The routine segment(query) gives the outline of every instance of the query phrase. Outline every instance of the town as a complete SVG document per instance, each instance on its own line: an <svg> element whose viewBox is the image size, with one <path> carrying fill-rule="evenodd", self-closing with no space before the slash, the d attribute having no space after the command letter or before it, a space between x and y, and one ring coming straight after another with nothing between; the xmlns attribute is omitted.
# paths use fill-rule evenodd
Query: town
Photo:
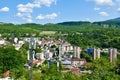
<svg viewBox="0 0 120 80"><path fill-rule="evenodd" d="M109 61L109 63L117 61L117 55L119 55L119 53L116 48L104 48L100 49L100 48L96 46L96 47L89 48L89 47L84 49L81 47L75 45L71 45L69 42L61 40L62 39L55 40L57 39L47 37L43 38L28 37L24 37L19 39L19 38L16 37L12 39L13 41L13 43L10 42L2 38L0 38L0 46L3 47L6 45L9 45L14 46L15 50L19 51L21 47L23 47L24 44L28 43L28 49L26 53L27 58L26 59L26 63L24 63L24 68L29 71L33 70L31 71L33 72L29 72L30 78L30 80L32 80L34 69L34 67L38 67L43 66L46 61L47 61L47 68L51 69L51 63L55 64L57 69L57 71L64 73L72 71L73 74L79 75L88 74L92 74L93 71L87 68L90 63L86 58L82 57L81 54L87 54L91 55L91 60L93 61L102 57L100 53L105 54L108 56L106 57ZM0 80L8 80L10 77L10 72L9 70L5 72L4 73L4 77L6 77L2 79L2 77ZM64 66L65 67L61 69L60 66ZM38 68L39 73L41 72Z"/></svg>
<svg viewBox="0 0 120 80"><path fill-rule="evenodd" d="M120 0L0 0L0 80L120 80Z"/></svg>

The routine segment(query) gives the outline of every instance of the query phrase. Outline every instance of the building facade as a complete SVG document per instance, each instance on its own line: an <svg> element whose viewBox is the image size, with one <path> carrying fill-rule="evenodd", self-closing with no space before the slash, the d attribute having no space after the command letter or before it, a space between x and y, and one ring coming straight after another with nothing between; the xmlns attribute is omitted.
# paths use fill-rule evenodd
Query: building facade
<svg viewBox="0 0 120 80"><path fill-rule="evenodd" d="M74 58L80 58L80 56L82 49L80 47L76 46L74 46Z"/></svg>
<svg viewBox="0 0 120 80"><path fill-rule="evenodd" d="M117 49L115 48L110 48L109 51L109 61L112 62L116 60L117 58Z"/></svg>
<svg viewBox="0 0 120 80"><path fill-rule="evenodd" d="M100 49L98 48L94 48L93 51L93 60L97 59L95 58L100 58Z"/></svg>

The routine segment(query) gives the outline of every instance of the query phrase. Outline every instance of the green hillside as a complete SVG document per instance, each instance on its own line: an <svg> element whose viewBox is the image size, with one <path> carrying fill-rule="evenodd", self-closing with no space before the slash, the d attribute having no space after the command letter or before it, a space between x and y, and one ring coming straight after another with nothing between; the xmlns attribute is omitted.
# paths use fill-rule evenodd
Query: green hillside
<svg viewBox="0 0 120 80"><path fill-rule="evenodd" d="M94 22L94 24L97 24L101 26L107 25L109 27L120 27L120 18L114 18L116 19L112 19L104 21L98 22Z"/></svg>
<svg viewBox="0 0 120 80"><path fill-rule="evenodd" d="M120 18L116 18L116 19L107 20L107 21L98 22L90 23L92 22L82 21L75 21L65 22L54 24L48 23L50 24L41 25L43 24L30 23L22 24L18 24L4 23L0 22L0 33L20 33L18 32L23 33L39 33L41 31L73 31L73 32L86 30L97 29L105 27L118 27L119 29L120 25Z"/></svg>

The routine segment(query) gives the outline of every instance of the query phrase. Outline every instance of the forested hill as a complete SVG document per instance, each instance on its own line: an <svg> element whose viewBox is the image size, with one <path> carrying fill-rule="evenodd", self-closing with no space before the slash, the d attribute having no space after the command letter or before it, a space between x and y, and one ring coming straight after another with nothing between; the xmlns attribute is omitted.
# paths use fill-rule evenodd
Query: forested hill
<svg viewBox="0 0 120 80"><path fill-rule="evenodd" d="M75 26L86 25L87 24L88 25L89 24L90 26L91 22L85 21L69 21L71 22L66 22L58 23L58 25L71 26Z"/></svg>
<svg viewBox="0 0 120 80"><path fill-rule="evenodd" d="M100 28L104 28L115 27L120 28L120 18L116 18L116 19L107 20L107 21L98 22L90 23L92 22L82 21L75 21L65 22L54 24L51 23L43 25L41 24L32 23L20 24L16 24L6 23L0 22L0 33L7 32L7 33L10 32L24 32L22 33L26 32L24 33L28 32L32 32L47 31L75 31L86 30Z"/></svg>
<svg viewBox="0 0 120 80"><path fill-rule="evenodd" d="M94 22L94 24L97 24L104 27L120 27L120 17L118 18L112 19L104 21L98 22Z"/></svg>
<svg viewBox="0 0 120 80"><path fill-rule="evenodd" d="M69 26L80 26L87 25L91 25L96 26L93 24L96 24L102 27L120 27L120 17L118 18L112 19L104 21L94 22L93 23L86 21L72 21L66 22L58 23L58 25Z"/></svg>
<svg viewBox="0 0 120 80"><path fill-rule="evenodd" d="M47 31L79 31L84 29L85 30L89 28L89 29L93 29L100 28L102 27L96 24L88 23L89 22L84 23L80 22L82 23L78 25L71 25L73 26L66 25L52 24L51 23L43 25L41 24L31 23L21 24L17 24L5 23L1 23L0 26L0 33L7 32L24 32L22 33L26 32L24 33L28 32L32 32Z"/></svg>

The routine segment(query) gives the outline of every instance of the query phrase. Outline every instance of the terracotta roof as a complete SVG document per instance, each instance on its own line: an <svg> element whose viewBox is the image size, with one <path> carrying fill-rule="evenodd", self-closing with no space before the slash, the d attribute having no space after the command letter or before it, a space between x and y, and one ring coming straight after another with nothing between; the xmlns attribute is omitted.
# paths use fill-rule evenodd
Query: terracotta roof
<svg viewBox="0 0 120 80"><path fill-rule="evenodd" d="M75 67L73 68L72 69L73 72L77 72L79 70Z"/></svg>
<svg viewBox="0 0 120 80"><path fill-rule="evenodd" d="M80 58L72 58L74 59L69 59L67 60L74 61L86 61L86 59Z"/></svg>
<svg viewBox="0 0 120 80"><path fill-rule="evenodd" d="M4 71L4 77L9 77L10 73L10 71L6 71L5 73Z"/></svg>
<svg viewBox="0 0 120 80"><path fill-rule="evenodd" d="M39 63L43 61L41 60L36 60L38 61L34 61L33 64L34 65Z"/></svg>

